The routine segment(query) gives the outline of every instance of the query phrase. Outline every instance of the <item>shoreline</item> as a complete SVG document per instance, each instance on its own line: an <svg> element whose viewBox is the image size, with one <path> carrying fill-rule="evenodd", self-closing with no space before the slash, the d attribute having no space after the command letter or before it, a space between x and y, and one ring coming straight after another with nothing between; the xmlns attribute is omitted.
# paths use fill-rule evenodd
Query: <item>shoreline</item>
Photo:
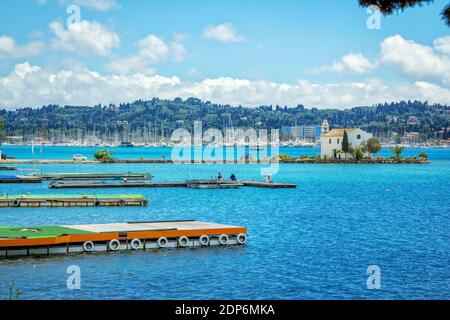
<svg viewBox="0 0 450 320"><path fill-rule="evenodd" d="M205 160L199 161L177 161L158 159L117 159L110 161L97 161L93 160L87 161L59 160L19 160L15 159L5 160L0 160L0 165L39 164L39 165L64 164L84 165L89 164L273 164L277 163L282 164L351 164L355 165L366 164L389 164L393 165L400 164L430 164L429 159L417 158L405 158L398 160L389 158L377 159L364 159L359 161L353 160L326 160L310 158L306 158L304 159L295 159L275 161L276 160L250 160L242 161L238 160L230 161Z"/></svg>

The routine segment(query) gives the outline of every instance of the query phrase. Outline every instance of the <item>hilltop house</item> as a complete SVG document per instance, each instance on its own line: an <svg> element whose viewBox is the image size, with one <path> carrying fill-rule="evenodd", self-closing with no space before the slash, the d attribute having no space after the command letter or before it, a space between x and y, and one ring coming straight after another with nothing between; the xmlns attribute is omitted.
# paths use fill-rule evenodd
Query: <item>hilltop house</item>
<svg viewBox="0 0 450 320"><path fill-rule="evenodd" d="M372 138L373 136L372 134L368 133L361 129L357 128L334 129L330 131L329 126L326 119L321 126L321 158L338 159L352 158L351 154L345 154L338 152L342 150L342 143L345 131L347 133L348 139L350 146L354 148L360 146L364 142Z"/></svg>

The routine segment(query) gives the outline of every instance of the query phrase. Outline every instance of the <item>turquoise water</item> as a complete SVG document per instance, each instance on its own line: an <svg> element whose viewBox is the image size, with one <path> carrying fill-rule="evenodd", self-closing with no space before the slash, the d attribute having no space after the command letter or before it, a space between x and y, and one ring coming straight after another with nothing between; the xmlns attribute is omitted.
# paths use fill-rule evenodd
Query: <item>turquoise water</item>
<svg viewBox="0 0 450 320"><path fill-rule="evenodd" d="M147 208L0 209L0 225L35 225L121 222L143 220L195 219L228 224L244 225L248 227L249 243L243 247L191 249L150 252L129 252L13 259L0 261L0 297L6 294L5 281L15 280L25 299L336 299L395 299L450 298L450 243L449 239L450 211L450 149L427 149L432 165L282 165L274 180L298 183L298 188L291 190L272 190L245 188L234 190L146 189L130 189L126 192L144 194L151 202ZM155 175L155 180L176 180L211 177L220 172L226 177L233 172L241 179L259 179L261 166L255 165L44 165L39 168L47 172L94 171L148 171ZM44 185L0 185L0 193L52 193ZM77 264L81 269L81 290L68 290L66 268ZM381 269L381 290L367 290L368 265L378 265ZM64 153L69 158L75 153L90 155L91 149L45 148L44 158L57 158ZM116 150L118 157L151 157L140 153L138 148ZM4 151L19 158L26 153L26 147L5 147ZM288 149L285 153L304 154L317 151L313 149ZM150 154L159 155L163 148L144 148ZM406 154L417 155L420 149L410 149ZM91 192L118 192L112 190L85 190ZM79 193L79 190L66 190L65 193Z"/></svg>
<svg viewBox="0 0 450 320"><path fill-rule="evenodd" d="M74 154L81 154L85 156L89 159L93 159L94 152L101 150L106 149L112 152L114 157L120 159L134 159L138 158L153 159L160 159L164 157L171 160L172 148L168 147L138 147L134 148L116 147L67 147L45 146L34 146L34 160L46 159L71 160ZM286 154L297 157L302 155L315 156L320 155L320 148L301 148L295 147L289 148L283 147L278 151L273 151L264 149L261 153L263 157L267 155L278 154ZM9 156L13 156L18 159L33 159L32 150L32 146L2 146L1 150ZM404 151L404 156L417 156L422 151L430 151L440 158L441 154L432 151L436 149L417 149L411 148ZM232 154L243 154L247 153L255 157L258 157L258 152L241 147L241 148L232 150ZM387 148L383 148L378 155L385 156L392 156L392 154ZM194 155L194 150L191 154Z"/></svg>

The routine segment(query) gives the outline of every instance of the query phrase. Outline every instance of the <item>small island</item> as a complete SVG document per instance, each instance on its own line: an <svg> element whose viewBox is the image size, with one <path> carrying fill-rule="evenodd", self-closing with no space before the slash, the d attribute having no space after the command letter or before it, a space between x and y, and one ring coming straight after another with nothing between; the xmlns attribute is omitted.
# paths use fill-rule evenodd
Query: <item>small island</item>
<svg viewBox="0 0 450 320"><path fill-rule="evenodd" d="M393 146L390 150L394 156L387 158L379 156L374 158L374 155L380 151L382 147L380 141L371 134L359 128L346 128L329 130L328 120L324 120L321 126L321 136L320 140L321 150L321 155L316 157L310 157L305 155L298 157L293 157L282 153L279 157L280 162L285 163L306 163L337 164L429 164L429 157L423 150L418 156L410 157L402 157L402 152L404 151L404 147L400 145Z"/></svg>

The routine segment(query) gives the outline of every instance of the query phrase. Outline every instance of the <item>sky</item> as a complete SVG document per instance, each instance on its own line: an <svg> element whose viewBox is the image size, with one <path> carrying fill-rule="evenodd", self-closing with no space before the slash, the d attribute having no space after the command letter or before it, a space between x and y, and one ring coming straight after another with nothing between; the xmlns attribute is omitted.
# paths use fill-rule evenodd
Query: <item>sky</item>
<svg viewBox="0 0 450 320"><path fill-rule="evenodd" d="M391 16L380 16L377 11L359 7L357 0L226 0L22 0L18 1L0 1L0 108L38 107L49 104L72 105L116 104L157 97L166 99L195 97L216 103L254 107L259 105L304 106L322 108L343 108L404 100L419 100L450 105L450 30L441 19L440 13L449 1L435 0L432 4L404 10Z"/></svg>

